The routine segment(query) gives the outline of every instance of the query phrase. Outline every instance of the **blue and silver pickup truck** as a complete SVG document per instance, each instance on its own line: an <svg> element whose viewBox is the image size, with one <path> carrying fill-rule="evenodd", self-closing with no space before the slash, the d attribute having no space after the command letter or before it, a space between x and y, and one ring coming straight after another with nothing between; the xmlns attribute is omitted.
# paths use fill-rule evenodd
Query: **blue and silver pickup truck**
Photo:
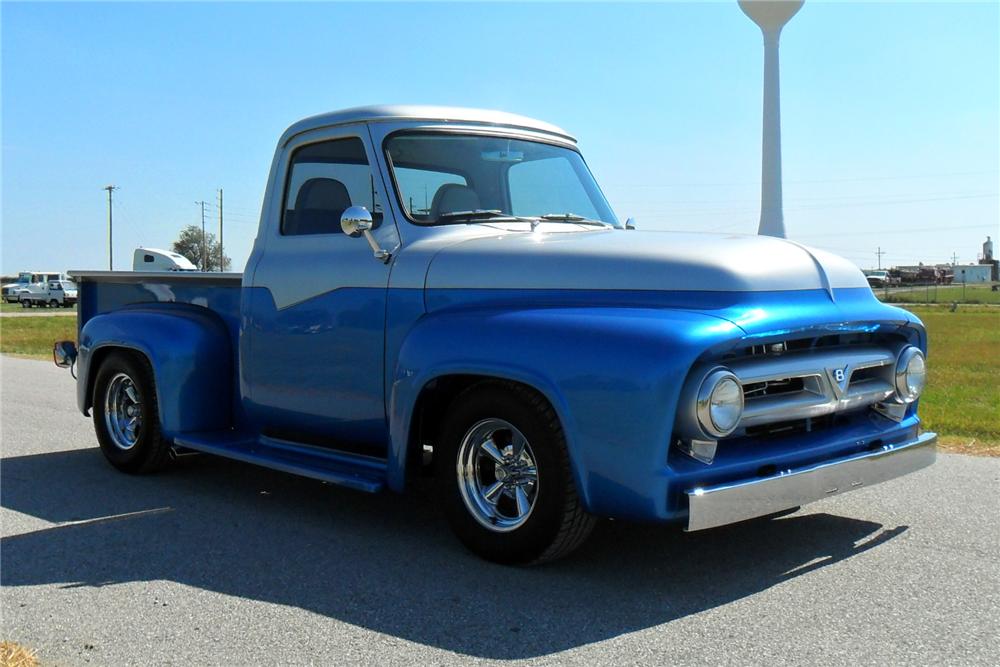
<svg viewBox="0 0 1000 667"><path fill-rule="evenodd" d="M371 106L317 116L293 124L277 143L254 246L243 274L108 272L73 271L80 293L78 345L60 341L53 352L58 365L76 365L79 409L92 417L101 449L113 467L132 474L162 469L178 452L197 451L245 461L370 492L401 491L424 466L432 467L441 506L461 541L476 554L501 563L533 563L561 557L583 543L598 517L675 523L693 531L779 513L822 498L906 474L934 462L936 435L921 431L915 407L925 381L926 330L913 314L877 301L861 271L844 259L785 240L762 236L639 231L616 219L571 136L556 126L505 113L450 108Z"/></svg>

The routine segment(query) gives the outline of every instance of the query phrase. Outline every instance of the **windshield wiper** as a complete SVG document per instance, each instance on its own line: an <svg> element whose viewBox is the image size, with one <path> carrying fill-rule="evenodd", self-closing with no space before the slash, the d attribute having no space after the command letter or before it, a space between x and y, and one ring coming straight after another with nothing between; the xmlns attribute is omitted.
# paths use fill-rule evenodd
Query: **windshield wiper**
<svg viewBox="0 0 1000 667"><path fill-rule="evenodd" d="M531 224L532 230L539 224L543 222L565 222L573 224L588 225L604 227L613 226L603 221L589 219L573 213L553 214L548 214L532 217L517 216L505 213L497 209L478 209L473 210L449 212L440 214L436 220L436 224L464 224L478 222L526 222Z"/></svg>
<svg viewBox="0 0 1000 667"><path fill-rule="evenodd" d="M539 216L539 219L549 222L567 222L575 224L590 225L594 225L604 227L611 227L612 225L602 221L590 219L573 213L567 213L555 214L551 213Z"/></svg>
<svg viewBox="0 0 1000 667"><path fill-rule="evenodd" d="M448 212L440 214L435 222L438 224L459 224L463 223L484 221L497 222L531 222L532 218L526 218L503 213L502 211L495 209L483 210L475 210Z"/></svg>

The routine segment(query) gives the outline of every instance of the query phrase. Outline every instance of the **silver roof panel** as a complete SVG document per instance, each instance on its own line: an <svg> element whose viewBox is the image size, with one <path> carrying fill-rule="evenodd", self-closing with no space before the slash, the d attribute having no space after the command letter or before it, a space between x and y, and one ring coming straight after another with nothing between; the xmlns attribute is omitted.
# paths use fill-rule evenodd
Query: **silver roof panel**
<svg viewBox="0 0 1000 667"><path fill-rule="evenodd" d="M499 111L457 107L402 105L376 105L351 108L308 117L293 124L283 134L279 144L283 145L294 136L310 130L350 123L423 120L447 123L478 124L526 129L558 136L575 142L576 138L557 126L520 115Z"/></svg>

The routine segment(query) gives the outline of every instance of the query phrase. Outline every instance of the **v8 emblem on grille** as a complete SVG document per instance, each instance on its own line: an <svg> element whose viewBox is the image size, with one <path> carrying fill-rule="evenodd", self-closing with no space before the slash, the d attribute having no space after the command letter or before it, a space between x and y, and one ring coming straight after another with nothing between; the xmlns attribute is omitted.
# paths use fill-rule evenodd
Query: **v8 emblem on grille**
<svg viewBox="0 0 1000 667"><path fill-rule="evenodd" d="M838 398L842 397L846 390L846 386L849 378L849 364L843 367L833 368L828 368L827 371L832 381L833 388L835 393Z"/></svg>

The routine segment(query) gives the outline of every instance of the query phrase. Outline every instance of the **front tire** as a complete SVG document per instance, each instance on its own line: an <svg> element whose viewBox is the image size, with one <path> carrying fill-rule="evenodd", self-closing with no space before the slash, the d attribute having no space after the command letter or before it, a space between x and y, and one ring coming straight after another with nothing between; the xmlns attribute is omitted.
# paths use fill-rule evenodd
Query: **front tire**
<svg viewBox="0 0 1000 667"><path fill-rule="evenodd" d="M434 451L435 472L440 499L452 529L467 548L485 559L506 564L528 564L554 560L567 555L581 545L593 529L596 520L583 510L574 483L562 428L554 411L544 397L524 386L513 383L485 382L469 388L453 400Z"/></svg>
<svg viewBox="0 0 1000 667"><path fill-rule="evenodd" d="M170 460L170 443L162 437L158 416L158 409L152 370L145 357L129 352L112 352L101 364L96 376L93 398L93 420L100 447L107 460L116 468L129 474L142 474L162 469Z"/></svg>

